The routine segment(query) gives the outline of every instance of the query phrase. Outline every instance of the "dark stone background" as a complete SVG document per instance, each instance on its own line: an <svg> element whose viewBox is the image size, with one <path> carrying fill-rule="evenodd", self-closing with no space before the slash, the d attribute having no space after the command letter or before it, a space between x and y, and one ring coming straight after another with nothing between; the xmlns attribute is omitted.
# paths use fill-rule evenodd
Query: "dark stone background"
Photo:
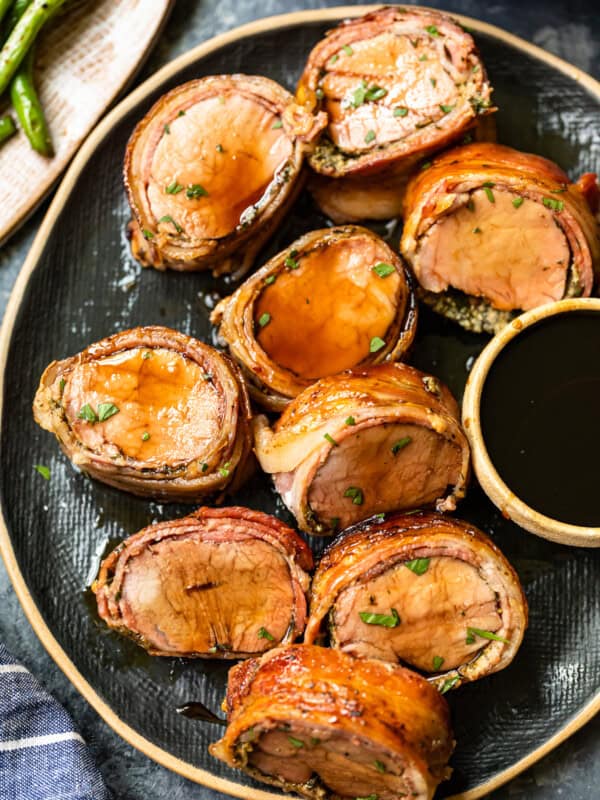
<svg viewBox="0 0 600 800"><path fill-rule="evenodd" d="M107 783L118 800L150 800L164 796L174 800L219 800L223 796L188 781L154 763L117 737L70 684L43 649L25 618L0 561L0 638L65 706L72 715L79 730L86 739ZM501 0L483 3L472 0L430 0L431 5L478 18L499 26L558 55L596 77L600 77L600 14L597 0ZM559 800L591 800L600 794L600 716L520 776L491 795L489 800ZM342 3L288 0L178 0L156 48L137 78L136 84L174 57L214 35L257 18L299 9L338 5ZM47 207L47 201L0 251L0 308L3 312L15 279Z"/></svg>

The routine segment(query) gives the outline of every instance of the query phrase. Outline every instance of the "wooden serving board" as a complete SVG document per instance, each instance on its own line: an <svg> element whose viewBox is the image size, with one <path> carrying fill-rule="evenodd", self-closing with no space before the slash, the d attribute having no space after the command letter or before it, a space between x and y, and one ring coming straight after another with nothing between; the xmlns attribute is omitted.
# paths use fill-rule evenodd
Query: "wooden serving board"
<svg viewBox="0 0 600 800"><path fill-rule="evenodd" d="M65 12L40 35L37 59L37 86L53 138L55 156L47 159L32 150L26 137L22 131L0 146L0 245L23 222L43 198L66 167L84 139L129 80L154 43L171 6L173 0L88 0ZM0 114L7 110L7 102L4 98L0 104Z"/></svg>

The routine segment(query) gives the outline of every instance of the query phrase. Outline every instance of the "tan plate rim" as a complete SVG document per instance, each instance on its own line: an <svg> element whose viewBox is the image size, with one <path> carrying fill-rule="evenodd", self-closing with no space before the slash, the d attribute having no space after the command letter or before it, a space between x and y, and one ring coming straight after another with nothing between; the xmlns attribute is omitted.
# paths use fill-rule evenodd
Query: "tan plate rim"
<svg viewBox="0 0 600 800"><path fill-rule="evenodd" d="M79 148L75 147L61 166L58 174L47 177L41 184L35 198L23 212L0 237L0 247L4 246L9 240L39 207L52 189L56 185L74 157L81 148L81 143L87 141L86 136L91 139L91 134L97 130L95 126L105 112L134 79L157 42L169 17L176 0L166 0L165 4L160 17L156 19L156 26L145 48L140 54L138 59L115 87L111 97L102 107L98 108L91 128L79 140ZM33 252L34 246L32 246L29 255ZM7 306L7 316L10 307ZM22 269L25 270L26 261ZM46 219L51 209L46 214Z"/></svg>
<svg viewBox="0 0 600 800"><path fill-rule="evenodd" d="M100 123L86 139L59 186L20 272L10 298L0 334L0 421L2 413L4 376L9 345L18 310L30 277L36 267L53 224L69 196L78 177L102 140L127 113L181 69L216 50L237 40L275 29L314 22L324 22L359 16L381 7L376 4L301 11L270 17L249 23L217 36L191 49L163 67L120 102ZM0 550L17 596L28 619L43 645L59 667L88 702L113 729L123 739L163 766L187 778L217 791L247 800L272 800L282 795L235 783L189 764L157 746L121 720L79 671L51 632L30 593L16 559L2 509L0 519ZM484 783L446 800L477 800L505 783L536 762L590 720L600 709L600 691L559 731L523 758ZM497 39L546 63L580 83L600 100L600 83L579 69L516 36L490 24L453 13L455 19L476 31Z"/></svg>
<svg viewBox="0 0 600 800"><path fill-rule="evenodd" d="M586 547L600 547L600 527L582 526L565 523L542 514L524 502L510 490L495 468L486 447L481 427L480 406L482 392L490 369L498 356L510 341L541 320L560 315L582 310L597 312L600 320L600 298L577 298L557 301L529 311L516 318L491 340L477 358L469 375L465 389L462 412L462 421L471 449L473 467L479 483L488 497L504 515L529 532L546 539L566 545Z"/></svg>

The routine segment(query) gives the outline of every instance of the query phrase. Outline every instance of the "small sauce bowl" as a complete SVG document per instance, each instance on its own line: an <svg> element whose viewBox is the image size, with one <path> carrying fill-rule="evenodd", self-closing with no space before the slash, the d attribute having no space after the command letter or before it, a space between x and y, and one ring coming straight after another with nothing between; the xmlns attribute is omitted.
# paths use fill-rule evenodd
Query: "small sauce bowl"
<svg viewBox="0 0 600 800"><path fill-rule="evenodd" d="M504 516L528 531L546 539L569 545L592 547L600 547L600 529L595 522L591 525L570 523L547 515L523 501L502 478L493 462L486 445L482 421L482 403L486 382L498 359L510 342L535 325L556 315L568 315L574 312L586 312L573 316L579 318L597 316L592 325L597 325L600 336L600 299L580 298L557 301L534 309L516 318L489 342L475 362L468 378L463 401L463 425L471 446L473 467L478 480L488 497L500 510ZM577 408L567 408L563 418L556 421L556 429L547 432L560 444L560 437L569 435L567 424L570 416L577 414ZM594 452L591 460L597 488L598 515L600 519L600 452ZM514 393L522 391L518 378L515 376ZM514 432L510 430L501 431L502 436L510 437ZM595 395L598 411L600 416L600 395ZM556 493L556 488L549 487L547 491ZM577 464L571 464L572 469L577 470ZM595 358L600 361L600 350ZM590 483L589 476L586 472L586 480ZM587 378L582 375L583 384Z"/></svg>

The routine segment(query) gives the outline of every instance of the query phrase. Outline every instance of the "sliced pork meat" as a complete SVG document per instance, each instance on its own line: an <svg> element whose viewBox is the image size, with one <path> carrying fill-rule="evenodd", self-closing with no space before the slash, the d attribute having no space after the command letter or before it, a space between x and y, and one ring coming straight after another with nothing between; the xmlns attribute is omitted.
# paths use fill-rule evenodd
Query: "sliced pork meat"
<svg viewBox="0 0 600 800"><path fill-rule="evenodd" d="M230 296L217 305L211 319L220 326L220 334L248 378L250 390L257 401L271 410L281 410L294 397L319 378L356 366L401 359L413 341L416 327L416 308L411 279L402 261L381 238L365 228L348 226L311 232L274 257Z"/></svg>
<svg viewBox="0 0 600 800"><path fill-rule="evenodd" d="M276 488L304 531L327 535L378 513L434 506L439 510L454 510L457 500L464 495L469 466L469 447L459 422L457 404L447 388L436 379L406 365L397 363L372 366L323 379L303 391L286 409L272 430L264 417L255 418L255 450L263 470L273 475Z"/></svg>
<svg viewBox="0 0 600 800"><path fill-rule="evenodd" d="M173 89L160 99L138 124L128 144L124 168L125 182L134 219L130 228L134 256L145 265L182 270L212 269L216 273L246 271L301 187L301 171L305 146L315 131L319 120L293 104L293 97L278 84L264 77L237 75L223 75L198 79Z"/></svg>
<svg viewBox="0 0 600 800"><path fill-rule="evenodd" d="M516 313L567 297L589 296L600 267L600 247L597 225L588 202L595 177L587 174L585 186L571 183L567 175L553 163L539 156L523 153L498 144L478 143L454 149L435 159L429 169L417 173L409 183L405 200L405 224L401 244L402 252L412 266L423 291L423 299L437 311L476 331L498 332Z"/></svg>
<svg viewBox="0 0 600 800"><path fill-rule="evenodd" d="M354 656L405 664L431 675L434 682L444 691L502 669L512 662L521 644L527 623L527 603L517 575L499 549L480 531L470 524L434 513L419 513L407 515L398 514L369 520L345 532L329 546L322 558L313 580L310 614L305 637L307 644L322 641L328 637L330 645Z"/></svg>
<svg viewBox="0 0 600 800"><path fill-rule="evenodd" d="M222 739L209 747L212 755L262 781L316 800L354 800L370 798L393 800L403 797L431 800L438 784L450 775L447 763L454 747L447 704L438 691L417 674L398 666L370 660L357 660L339 651L307 645L292 645L278 648L261 657L236 666L230 671L227 694L228 726Z"/></svg>
<svg viewBox="0 0 600 800"><path fill-rule="evenodd" d="M306 618L306 594L310 580L308 572L312 567L312 553L300 536L274 517L244 507L203 508L186 517L150 526L123 541L102 563L97 580L93 583L100 617L112 628L133 638L152 655L216 658L236 658L259 654L282 643L291 642L303 632Z"/></svg>
<svg viewBox="0 0 600 800"><path fill-rule="evenodd" d="M372 173L415 157L422 157L460 139L475 123L478 117L491 111L491 88L472 36L446 15L431 9L387 7L343 23L329 33L312 50L297 90L297 102L310 112L327 111L328 123L310 156L310 164L317 172L334 177Z"/></svg>
<svg viewBox="0 0 600 800"><path fill-rule="evenodd" d="M154 325L121 332L92 345L78 355L51 363L43 374L34 402L34 417L40 426L55 434L63 451L76 466L100 481L135 494L165 500L193 501L214 493L237 488L252 468L249 400L239 370L228 358L209 346L176 331Z"/></svg>

